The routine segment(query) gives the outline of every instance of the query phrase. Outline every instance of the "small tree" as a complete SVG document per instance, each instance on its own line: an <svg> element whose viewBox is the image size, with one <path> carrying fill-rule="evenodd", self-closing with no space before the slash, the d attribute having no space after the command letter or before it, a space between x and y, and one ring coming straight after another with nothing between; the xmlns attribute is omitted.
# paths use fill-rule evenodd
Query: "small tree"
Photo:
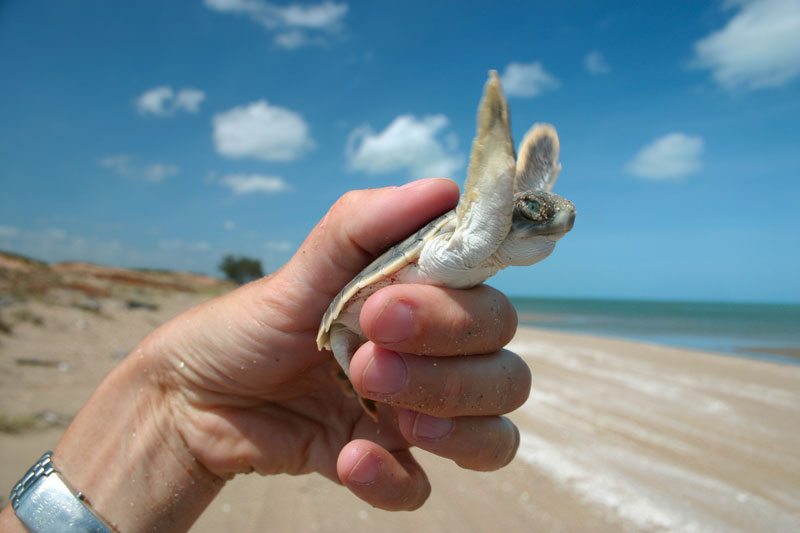
<svg viewBox="0 0 800 533"><path fill-rule="evenodd" d="M224 273L226 278L239 284L243 284L265 276L262 269L261 261L243 256L226 255L220 264L219 269Z"/></svg>

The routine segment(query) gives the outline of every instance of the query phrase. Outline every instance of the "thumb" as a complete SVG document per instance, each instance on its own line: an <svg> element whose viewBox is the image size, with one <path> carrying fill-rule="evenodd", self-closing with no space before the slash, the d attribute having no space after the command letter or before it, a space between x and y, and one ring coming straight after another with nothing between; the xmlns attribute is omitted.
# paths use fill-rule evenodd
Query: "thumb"
<svg viewBox="0 0 800 533"><path fill-rule="evenodd" d="M406 237L437 216L455 207L459 195L457 185L449 179L431 178L410 183L401 187L393 187L352 191L341 197L312 231L285 269L295 272L294 277L325 298L323 303L326 307L333 296L362 269L379 254L392 245Z"/></svg>

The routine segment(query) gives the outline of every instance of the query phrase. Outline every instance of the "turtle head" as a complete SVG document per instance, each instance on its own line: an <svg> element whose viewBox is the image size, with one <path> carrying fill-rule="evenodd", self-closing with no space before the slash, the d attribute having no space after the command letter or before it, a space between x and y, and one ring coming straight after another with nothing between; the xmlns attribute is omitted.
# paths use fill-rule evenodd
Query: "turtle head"
<svg viewBox="0 0 800 533"><path fill-rule="evenodd" d="M539 190L514 193L514 205L511 228L507 236L495 254L495 259L505 266L509 265L524 266L531 265L544 259L551 253L559 239L572 229L576 214L574 203L556 194Z"/></svg>

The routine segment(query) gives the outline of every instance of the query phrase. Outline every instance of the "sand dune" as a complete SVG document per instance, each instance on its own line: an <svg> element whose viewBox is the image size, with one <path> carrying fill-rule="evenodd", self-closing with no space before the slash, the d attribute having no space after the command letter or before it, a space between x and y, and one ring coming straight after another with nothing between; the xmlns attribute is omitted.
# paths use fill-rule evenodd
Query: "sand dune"
<svg viewBox="0 0 800 533"><path fill-rule="evenodd" d="M519 454L511 466L494 473L467 472L450 462L417 451L430 476L434 491L427 505L414 513L390 513L373 509L321 476L243 476L231 481L193 528L193 532L245 531L577 531L800 531L800 367L651 345L524 328L509 347L524 356L533 370L534 389L528 402L512 416L522 432ZM16 478L45 450L53 447L66 420L78 409L105 374L153 327L209 295L165 292L145 294L154 308L133 308L112 297L98 299L100 309L29 302L24 309L42 320L22 320L0 338L0 413L7 430L0 435L0 493L5 499Z"/></svg>

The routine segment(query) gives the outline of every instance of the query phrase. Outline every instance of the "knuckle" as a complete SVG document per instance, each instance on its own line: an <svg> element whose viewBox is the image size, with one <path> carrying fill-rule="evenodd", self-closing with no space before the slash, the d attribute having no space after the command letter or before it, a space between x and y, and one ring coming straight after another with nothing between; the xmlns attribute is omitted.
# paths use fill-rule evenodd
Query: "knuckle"
<svg viewBox="0 0 800 533"><path fill-rule="evenodd" d="M516 452L518 445L518 435L517 428L506 417L498 417L496 425L497 427L495 431L487 432L483 447L480 454L485 464L492 469L498 469L508 464L513 458Z"/></svg>
<svg viewBox="0 0 800 533"><path fill-rule="evenodd" d="M488 329L496 333L496 341L500 347L504 346L511 341L516 332L518 321L517 313L513 305L507 297L495 289L489 288L492 294L488 299Z"/></svg>
<svg viewBox="0 0 800 533"><path fill-rule="evenodd" d="M442 395L442 400L437 409L437 414L449 416L459 414L465 399L468 395L465 390L465 384L464 379L460 372L449 372L445 374Z"/></svg>
<svg viewBox="0 0 800 533"><path fill-rule="evenodd" d="M504 350L501 353L501 362L499 366L502 371L497 377L497 386L496 390L499 396L497 404L505 406L505 412L510 412L522 406L527 400L529 396L532 382L532 377L530 369L522 358L510 351Z"/></svg>
<svg viewBox="0 0 800 533"><path fill-rule="evenodd" d="M473 427L471 433L479 438L471 448L470 452L465 454L456 462L462 467L480 471L492 471L503 467L510 463L517 451L519 443L519 434L515 425L504 417L497 417L483 420L480 426Z"/></svg>

